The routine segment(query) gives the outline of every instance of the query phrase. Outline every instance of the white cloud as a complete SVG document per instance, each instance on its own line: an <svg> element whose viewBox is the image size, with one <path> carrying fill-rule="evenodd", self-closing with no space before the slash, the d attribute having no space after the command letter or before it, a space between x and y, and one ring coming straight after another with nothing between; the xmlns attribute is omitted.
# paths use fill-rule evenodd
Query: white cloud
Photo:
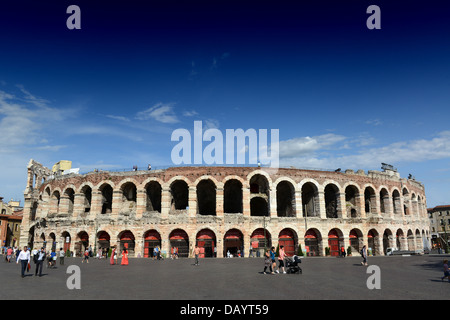
<svg viewBox="0 0 450 320"><path fill-rule="evenodd" d="M308 137L310 136L296 138L284 141L280 141L279 150L280 156L281 158L294 157L298 157L304 155L310 154L316 151L322 150L345 140L346 140L346 137L340 135L332 134L325 134L320 136Z"/></svg>
<svg viewBox="0 0 450 320"><path fill-rule="evenodd" d="M150 108L146 110L137 113L136 119L140 120L144 120L153 119L159 122L171 124L172 123L178 123L179 121L176 115L173 110L174 104L168 103L170 104L158 103Z"/></svg>
<svg viewBox="0 0 450 320"><path fill-rule="evenodd" d="M122 116L110 115L106 115L106 117L112 119L126 122L130 122L131 120L129 118Z"/></svg>
<svg viewBox="0 0 450 320"><path fill-rule="evenodd" d="M187 111L183 112L183 116L188 117L192 117L200 115L198 114L199 113L194 110L190 111Z"/></svg>
<svg viewBox="0 0 450 320"><path fill-rule="evenodd" d="M337 167L357 169L358 168L374 168L379 166L382 162L391 164L404 163L425 162L431 160L450 158L450 131L445 131L438 133L435 137L428 139L421 139L392 143L388 145L374 148L369 148L363 149L357 148L352 155L350 152L355 149L346 150L347 154L341 155L330 155L325 152L337 142L345 141L347 138L340 136L330 136L326 135L313 138L297 138L280 142L280 162L282 166L289 166L319 168L333 168Z"/></svg>
<svg viewBox="0 0 450 320"><path fill-rule="evenodd" d="M24 95L24 101L27 102L31 103L38 107L45 108L46 108L49 102L48 100L32 95L30 92L25 89L23 85L17 85L17 86Z"/></svg>

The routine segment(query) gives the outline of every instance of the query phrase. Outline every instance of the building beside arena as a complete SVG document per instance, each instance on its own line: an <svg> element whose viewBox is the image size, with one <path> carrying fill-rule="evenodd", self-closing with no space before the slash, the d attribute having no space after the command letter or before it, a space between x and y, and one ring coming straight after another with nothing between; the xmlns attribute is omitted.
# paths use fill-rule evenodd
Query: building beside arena
<svg viewBox="0 0 450 320"><path fill-rule="evenodd" d="M176 247L180 257L189 257L195 244L201 247L202 257L226 257L228 252L234 255L240 252L246 257L252 252L259 255L266 246L284 245L288 254L298 254L299 248L311 256L337 255L340 247L350 248L356 255L365 244L374 255L383 255L389 246L404 250L419 250L429 246L430 239L425 190L421 183L410 178L402 178L394 169L386 168L382 171L319 171L282 168L278 169L251 167L174 167L162 170L135 170L127 172L96 171L85 174L72 173L55 175L51 170L32 160L29 164L21 236L21 243L37 247L46 246L47 250L63 248L79 255L89 246L94 250L116 247L121 249L127 246L132 257L150 257L155 245L168 255Z"/></svg>

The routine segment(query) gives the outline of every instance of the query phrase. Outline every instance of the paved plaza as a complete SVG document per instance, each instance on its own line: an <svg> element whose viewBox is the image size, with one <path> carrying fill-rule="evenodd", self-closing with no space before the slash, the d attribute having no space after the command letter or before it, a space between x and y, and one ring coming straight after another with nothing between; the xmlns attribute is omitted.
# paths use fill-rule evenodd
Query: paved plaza
<svg viewBox="0 0 450 320"><path fill-rule="evenodd" d="M97 299L194 300L289 300L324 299L448 299L450 291L450 283L441 281L443 259L448 259L449 255L426 255L422 256L369 257L369 265L377 265L380 269L380 281L381 289L368 289L367 281L371 274L366 273L368 267L360 266L361 257L333 258L304 258L301 264L303 275L287 274L266 275L262 273L264 264L263 258L201 259L199 266L193 266L194 259L154 261L150 259L130 259L129 266L111 265L105 260L90 259L88 264L82 264L80 258L66 258L64 267L58 264L56 269L44 269L44 276L34 277L34 262L30 273L22 279L20 275L20 264L5 263L3 256L0 265L0 300L31 299L52 299L56 300ZM71 265L79 265L81 289L68 289L67 281L71 275L66 269Z"/></svg>

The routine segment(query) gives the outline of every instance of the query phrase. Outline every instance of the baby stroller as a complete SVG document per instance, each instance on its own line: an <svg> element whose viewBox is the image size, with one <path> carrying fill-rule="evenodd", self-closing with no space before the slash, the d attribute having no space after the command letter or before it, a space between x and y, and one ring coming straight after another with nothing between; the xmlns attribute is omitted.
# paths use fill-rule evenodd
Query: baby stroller
<svg viewBox="0 0 450 320"><path fill-rule="evenodd" d="M293 257L287 260L287 274L302 274L302 270L299 266L298 264L301 263L301 259L298 256L294 255Z"/></svg>

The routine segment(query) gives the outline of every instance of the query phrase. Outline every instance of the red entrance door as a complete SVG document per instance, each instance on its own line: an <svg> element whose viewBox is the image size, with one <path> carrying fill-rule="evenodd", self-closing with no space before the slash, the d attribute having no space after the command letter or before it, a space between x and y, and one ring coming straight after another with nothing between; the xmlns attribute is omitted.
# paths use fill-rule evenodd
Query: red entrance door
<svg viewBox="0 0 450 320"><path fill-rule="evenodd" d="M279 241L279 247L284 246L284 250L287 256L293 256L295 253L295 248L294 235L292 231L290 230L285 229L280 232Z"/></svg>
<svg viewBox="0 0 450 320"><path fill-rule="evenodd" d="M336 231L332 229L328 235L329 241L328 240L329 244L330 252L331 256L339 256L339 239Z"/></svg>
<svg viewBox="0 0 450 320"><path fill-rule="evenodd" d="M161 238L159 234L156 230L150 230L145 234L144 243L144 257L147 258L152 258L154 249L157 245L161 250Z"/></svg>
<svg viewBox="0 0 450 320"><path fill-rule="evenodd" d="M200 250L199 258L212 257L214 256L215 238L215 233L210 230L201 230L197 235L197 245L199 246Z"/></svg>

